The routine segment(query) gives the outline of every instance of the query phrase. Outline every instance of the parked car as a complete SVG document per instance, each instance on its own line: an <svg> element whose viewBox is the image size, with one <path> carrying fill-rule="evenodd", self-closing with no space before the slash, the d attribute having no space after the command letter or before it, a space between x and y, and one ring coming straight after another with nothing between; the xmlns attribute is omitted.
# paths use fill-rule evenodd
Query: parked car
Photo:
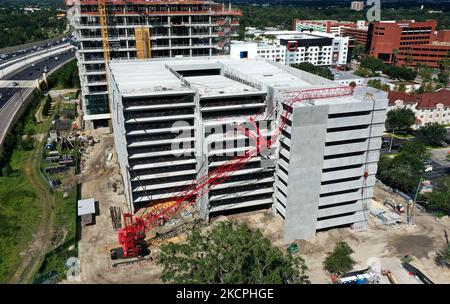
<svg viewBox="0 0 450 304"><path fill-rule="evenodd" d="M425 168L425 172L432 172L433 171L433 167L431 165L427 165Z"/></svg>

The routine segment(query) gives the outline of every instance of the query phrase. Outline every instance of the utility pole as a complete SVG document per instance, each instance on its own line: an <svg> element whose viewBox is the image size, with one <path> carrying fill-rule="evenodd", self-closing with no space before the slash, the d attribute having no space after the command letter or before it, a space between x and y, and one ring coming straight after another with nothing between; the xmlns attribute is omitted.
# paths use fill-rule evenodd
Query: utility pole
<svg viewBox="0 0 450 304"><path fill-rule="evenodd" d="M423 180L422 176L419 181L419 183L416 189L416 191L414 199L412 203L410 215L409 219L409 223L411 224L413 223L412 221L413 213L417 198L419 190Z"/></svg>
<svg viewBox="0 0 450 304"><path fill-rule="evenodd" d="M395 130L394 128L391 134L391 140L389 150L390 153L392 150L393 141L394 137Z"/></svg>

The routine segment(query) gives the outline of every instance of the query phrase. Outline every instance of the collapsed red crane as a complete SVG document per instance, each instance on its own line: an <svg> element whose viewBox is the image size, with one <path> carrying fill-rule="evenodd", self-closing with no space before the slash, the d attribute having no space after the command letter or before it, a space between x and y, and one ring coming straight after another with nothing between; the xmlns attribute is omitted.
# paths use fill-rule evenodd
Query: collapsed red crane
<svg viewBox="0 0 450 304"><path fill-rule="evenodd" d="M118 234L119 242L122 248L124 258L128 258L140 256L140 243L144 241L145 237L145 233L158 226L162 225L180 210L195 203L197 199L206 194L217 185L227 180L235 172L239 170L253 157L263 151L271 148L284 128L293 104L301 101L342 96L353 95L353 87L337 87L333 88L327 88L296 91L287 91L282 95L289 101L282 103L284 107L283 113L280 117L280 121L276 130L269 140L266 140L260 131L255 119L257 115L248 119L255 129L256 133L252 133L247 129L239 125L238 126L245 136L254 141L255 145L251 147L239 155L234 157L222 165L217 167L201 178L195 181L193 185L186 190L166 201L175 201L170 207L158 210L154 210L140 217L134 216L130 213L124 213L124 227L119 229ZM276 106L273 111L267 115L269 119L276 110Z"/></svg>

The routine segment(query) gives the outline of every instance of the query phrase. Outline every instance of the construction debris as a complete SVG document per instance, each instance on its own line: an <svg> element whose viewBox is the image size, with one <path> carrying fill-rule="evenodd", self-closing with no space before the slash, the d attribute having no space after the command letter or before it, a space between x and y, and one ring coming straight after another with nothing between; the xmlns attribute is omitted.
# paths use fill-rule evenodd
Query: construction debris
<svg viewBox="0 0 450 304"><path fill-rule="evenodd" d="M391 284L399 284L397 279L394 275L390 270L383 270L382 273L382 275L386 276Z"/></svg>
<svg viewBox="0 0 450 304"><path fill-rule="evenodd" d="M378 208L373 208L375 209L371 209L370 214L379 219L384 225L392 227L396 227L401 224L403 223L402 217L395 213L388 211L383 210Z"/></svg>
<svg viewBox="0 0 450 304"><path fill-rule="evenodd" d="M110 209L111 218L113 229L116 231L122 227L122 211L120 207L115 207L111 206Z"/></svg>

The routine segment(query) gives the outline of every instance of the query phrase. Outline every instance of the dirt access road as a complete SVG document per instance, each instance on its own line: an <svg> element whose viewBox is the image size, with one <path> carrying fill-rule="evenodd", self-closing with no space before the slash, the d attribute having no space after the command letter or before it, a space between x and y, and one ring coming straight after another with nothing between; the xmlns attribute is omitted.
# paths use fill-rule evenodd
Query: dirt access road
<svg viewBox="0 0 450 304"><path fill-rule="evenodd" d="M152 262L142 262L138 264L121 266L117 268L112 267L109 255L109 250L118 246L117 234L112 225L109 207L113 206L122 208L123 212L128 210L127 206L117 160L113 147L113 135L109 133L107 129L86 130L86 135L93 136L101 141L86 150L82 157L81 175L76 180L82 184L81 193L81 199L93 197L98 205L98 212L96 216L94 225L81 227L81 238L78 244L81 273L72 280L66 280L62 283L159 283L159 277L162 270Z"/></svg>
<svg viewBox="0 0 450 304"><path fill-rule="evenodd" d="M18 268L12 277L9 283L30 283L34 274L41 265L46 253L52 248L52 236L54 232L54 220L55 216L54 212L55 202L54 197L40 175L39 171L39 167L41 155L41 148L43 135L37 146L30 155L26 161L24 168L25 174L30 185L36 192L38 198L40 211L40 223L29 244L26 250L20 253L21 258L21 262Z"/></svg>

